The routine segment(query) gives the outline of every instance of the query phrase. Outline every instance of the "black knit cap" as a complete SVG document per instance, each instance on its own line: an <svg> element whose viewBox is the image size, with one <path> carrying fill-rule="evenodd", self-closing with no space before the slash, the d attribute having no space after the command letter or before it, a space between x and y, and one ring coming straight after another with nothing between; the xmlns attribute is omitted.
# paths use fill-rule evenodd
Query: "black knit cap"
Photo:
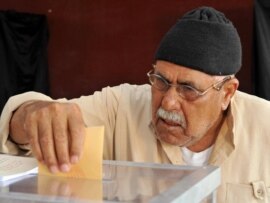
<svg viewBox="0 0 270 203"><path fill-rule="evenodd" d="M210 7L200 7L187 13L180 19L177 22L165 35L160 44L155 56L155 60L162 60L204 72L211 75L228 75L237 73L240 69L242 64L242 55L240 39L236 29L230 20L227 19L224 14Z"/></svg>

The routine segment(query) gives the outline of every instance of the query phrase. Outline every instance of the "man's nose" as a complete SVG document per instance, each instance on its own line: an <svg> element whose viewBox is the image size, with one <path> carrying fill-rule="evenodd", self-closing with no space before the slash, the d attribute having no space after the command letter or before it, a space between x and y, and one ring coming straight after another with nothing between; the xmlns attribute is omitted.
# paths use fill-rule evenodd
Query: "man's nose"
<svg viewBox="0 0 270 203"><path fill-rule="evenodd" d="M164 94L162 101L162 104L163 108L170 110L176 110L180 108L182 99L176 90L176 88L171 86Z"/></svg>

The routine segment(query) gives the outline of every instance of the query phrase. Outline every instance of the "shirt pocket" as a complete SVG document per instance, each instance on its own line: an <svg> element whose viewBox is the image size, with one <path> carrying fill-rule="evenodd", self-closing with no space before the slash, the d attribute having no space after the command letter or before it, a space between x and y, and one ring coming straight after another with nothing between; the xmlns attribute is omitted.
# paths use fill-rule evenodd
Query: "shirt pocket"
<svg viewBox="0 0 270 203"><path fill-rule="evenodd" d="M265 183L262 181L255 181L249 184L243 184L227 183L226 186L226 203L270 203L269 201L270 197L270 188L265 186Z"/></svg>

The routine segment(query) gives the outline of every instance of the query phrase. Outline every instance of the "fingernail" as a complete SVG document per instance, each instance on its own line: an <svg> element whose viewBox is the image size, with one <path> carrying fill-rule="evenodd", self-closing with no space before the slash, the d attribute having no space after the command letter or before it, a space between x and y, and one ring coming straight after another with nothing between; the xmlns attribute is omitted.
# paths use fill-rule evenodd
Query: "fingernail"
<svg viewBox="0 0 270 203"><path fill-rule="evenodd" d="M71 169L70 168L68 164L62 164L60 167L61 171L63 172L67 172Z"/></svg>
<svg viewBox="0 0 270 203"><path fill-rule="evenodd" d="M72 164L76 164L78 161L78 156L74 155L72 157L71 155L71 160L70 160Z"/></svg>
<svg viewBox="0 0 270 203"><path fill-rule="evenodd" d="M54 164L53 166L49 166L51 167L49 168L52 174L53 173L57 173L58 171L58 166L57 168Z"/></svg>

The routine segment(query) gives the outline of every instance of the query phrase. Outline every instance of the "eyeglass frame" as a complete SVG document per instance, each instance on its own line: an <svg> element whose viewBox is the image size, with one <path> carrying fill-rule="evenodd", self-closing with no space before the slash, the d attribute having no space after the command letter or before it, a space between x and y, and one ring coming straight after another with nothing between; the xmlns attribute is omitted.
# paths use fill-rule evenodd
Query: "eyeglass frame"
<svg viewBox="0 0 270 203"><path fill-rule="evenodd" d="M158 74L154 73L154 68L147 73L147 74L150 84L155 88L161 91L166 91L171 87L176 87L177 93L184 99L189 101L193 101L205 95L209 90L214 89L218 91L220 91L220 90L225 83L235 77L233 76L235 75L230 75L226 76L221 80L214 83L203 91L196 89L196 88L189 85L183 84L172 84L167 81L164 77ZM179 91L177 91L182 89L178 87L186 87L191 90L193 90L196 94L197 96L192 99L188 99ZM166 86L166 88L164 89L159 88L153 85L155 83L150 80L151 75L152 76L154 76L160 79ZM155 65L152 66L155 68Z"/></svg>

